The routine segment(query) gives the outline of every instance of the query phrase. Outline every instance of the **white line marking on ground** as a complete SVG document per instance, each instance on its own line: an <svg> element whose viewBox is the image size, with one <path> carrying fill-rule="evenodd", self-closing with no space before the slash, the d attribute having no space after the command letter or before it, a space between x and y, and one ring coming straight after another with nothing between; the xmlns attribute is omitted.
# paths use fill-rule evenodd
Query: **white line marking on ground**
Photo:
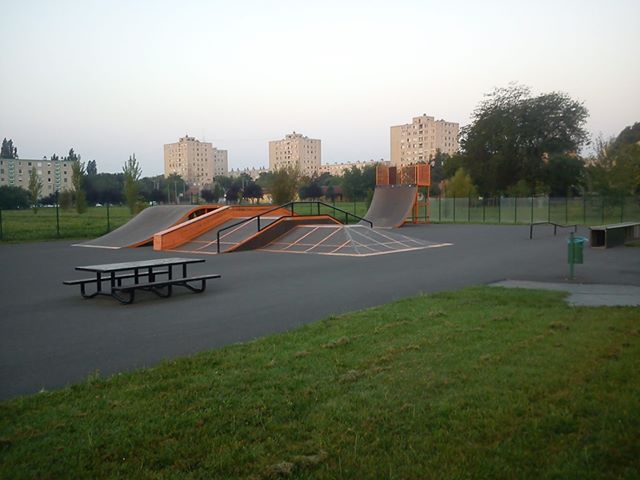
<svg viewBox="0 0 640 480"><path fill-rule="evenodd" d="M287 247L285 248L290 248L298 243L308 236L315 232L317 229L318 228L313 228L313 229L304 235L294 242L292 243Z"/></svg>
<svg viewBox="0 0 640 480"><path fill-rule="evenodd" d="M307 252L318 247L327 240L340 231L341 228L339 226L337 227L332 227L330 228L334 228L334 231L327 236L322 240L307 250L305 251Z"/></svg>

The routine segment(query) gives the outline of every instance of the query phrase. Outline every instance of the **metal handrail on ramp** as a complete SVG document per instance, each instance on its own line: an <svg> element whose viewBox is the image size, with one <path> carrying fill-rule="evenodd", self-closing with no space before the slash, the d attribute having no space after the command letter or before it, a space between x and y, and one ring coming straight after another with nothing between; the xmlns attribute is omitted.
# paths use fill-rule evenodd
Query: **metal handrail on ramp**
<svg viewBox="0 0 640 480"><path fill-rule="evenodd" d="M282 208L291 210L291 214L279 217L278 219L296 216L295 215L295 205L299 205L308 204L317 206L317 215L320 215L320 207L323 206L327 207L333 210L333 214L332 217L338 220L335 214L337 212L342 212L345 216L345 223L348 224L349 217L352 217L358 221L368 223L372 229L373 227L373 222L365 218L360 217L345 210L343 210L335 206L319 201L294 201L283 205L277 206L263 213L240 221L216 231L217 253L220 253L220 246L221 232L222 232L249 222L256 220L257 224L257 232L261 232L262 228L260 220L263 216L267 215Z"/></svg>

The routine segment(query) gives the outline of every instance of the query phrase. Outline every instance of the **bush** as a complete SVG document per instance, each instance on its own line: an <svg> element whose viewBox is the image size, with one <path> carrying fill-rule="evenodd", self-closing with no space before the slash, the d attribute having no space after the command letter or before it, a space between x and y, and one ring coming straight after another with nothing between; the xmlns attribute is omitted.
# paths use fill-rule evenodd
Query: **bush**
<svg viewBox="0 0 640 480"><path fill-rule="evenodd" d="M7 209L28 208L30 205L30 192L20 187L10 186L0 186L0 208Z"/></svg>

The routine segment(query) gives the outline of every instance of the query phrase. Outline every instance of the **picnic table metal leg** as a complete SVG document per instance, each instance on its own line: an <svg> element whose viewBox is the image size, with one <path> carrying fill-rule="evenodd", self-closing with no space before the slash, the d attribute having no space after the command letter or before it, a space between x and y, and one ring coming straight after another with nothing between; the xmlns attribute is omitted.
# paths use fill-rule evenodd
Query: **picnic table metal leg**
<svg viewBox="0 0 640 480"><path fill-rule="evenodd" d="M185 287L191 291L195 293L202 293L206 288L206 279L201 279L200 282L201 282L200 287L195 287L191 285L187 282L182 283L181 285Z"/></svg>
<svg viewBox="0 0 640 480"><path fill-rule="evenodd" d="M132 304L135 298L135 289L131 289L124 292L126 296L121 295L120 293L113 292L112 291L111 296L123 304Z"/></svg>

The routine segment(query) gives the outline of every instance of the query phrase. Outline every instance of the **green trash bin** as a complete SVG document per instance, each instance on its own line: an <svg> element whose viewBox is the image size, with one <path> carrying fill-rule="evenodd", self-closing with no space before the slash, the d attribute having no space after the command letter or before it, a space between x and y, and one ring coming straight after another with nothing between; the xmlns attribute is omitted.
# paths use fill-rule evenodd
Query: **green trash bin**
<svg viewBox="0 0 640 480"><path fill-rule="evenodd" d="M588 242L587 238L580 236L572 236L567 240L568 246L568 264L583 264L583 257L584 245Z"/></svg>

